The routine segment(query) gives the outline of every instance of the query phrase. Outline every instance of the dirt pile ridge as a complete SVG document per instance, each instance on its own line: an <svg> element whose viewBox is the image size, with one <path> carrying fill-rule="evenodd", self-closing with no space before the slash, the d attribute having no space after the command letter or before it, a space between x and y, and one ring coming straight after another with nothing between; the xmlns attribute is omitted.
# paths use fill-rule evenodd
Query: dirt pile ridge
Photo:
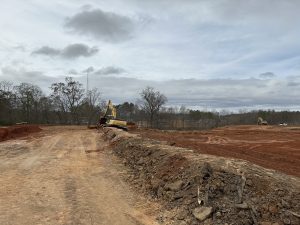
<svg viewBox="0 0 300 225"><path fill-rule="evenodd" d="M296 225L300 224L300 178L290 176L268 169L264 168L243 160L225 158L202 154L196 154L191 150L167 145L162 142L143 138L137 135L127 133L116 129L106 128L104 131L106 139L110 141L114 152L123 159L125 165L131 168L132 174L128 179L139 189L164 204L166 211L157 216L157 220L163 224L192 225L196 224L249 225L253 224L270 225L280 225L287 224Z"/></svg>
<svg viewBox="0 0 300 225"><path fill-rule="evenodd" d="M41 131L41 127L40 129L39 126L35 125L13 125L15 126L5 127L0 127L0 141L2 141L18 137L27 135L30 133Z"/></svg>

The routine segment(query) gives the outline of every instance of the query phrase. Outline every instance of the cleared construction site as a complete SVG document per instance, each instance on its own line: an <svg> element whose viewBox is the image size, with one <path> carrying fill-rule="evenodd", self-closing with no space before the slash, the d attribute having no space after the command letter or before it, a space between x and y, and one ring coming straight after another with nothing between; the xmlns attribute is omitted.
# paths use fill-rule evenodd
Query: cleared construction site
<svg viewBox="0 0 300 225"><path fill-rule="evenodd" d="M300 0L146 0L77 1L67 0L37 1L2 0L0 12L0 225L300 225L300 36Z"/></svg>
<svg viewBox="0 0 300 225"><path fill-rule="evenodd" d="M248 224L275 225L291 224L296 225L300 223L300 213L299 142L300 132L298 128L279 127L239 126L226 127L204 132L142 130L138 129L127 132L120 129L108 127L99 130L78 126L43 126L29 131L24 124L23 132L0 143L0 179L1 183L0 194L0 224L181 224ZM265 134L262 139L260 132Z"/></svg>

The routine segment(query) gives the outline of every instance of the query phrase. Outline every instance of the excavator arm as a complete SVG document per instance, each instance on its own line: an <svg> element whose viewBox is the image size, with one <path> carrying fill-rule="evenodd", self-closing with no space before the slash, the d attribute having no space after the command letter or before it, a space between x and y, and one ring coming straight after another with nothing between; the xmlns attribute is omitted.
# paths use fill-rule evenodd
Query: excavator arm
<svg viewBox="0 0 300 225"><path fill-rule="evenodd" d="M113 105L111 101L112 100L109 100L106 111L104 115L105 119L106 118L116 119L117 115L116 113L116 109Z"/></svg>
<svg viewBox="0 0 300 225"><path fill-rule="evenodd" d="M115 127L120 129L127 130L127 121L123 121L123 120L116 119L117 116L116 109L113 105L110 99L109 101L104 116L100 118L99 125L101 127Z"/></svg>

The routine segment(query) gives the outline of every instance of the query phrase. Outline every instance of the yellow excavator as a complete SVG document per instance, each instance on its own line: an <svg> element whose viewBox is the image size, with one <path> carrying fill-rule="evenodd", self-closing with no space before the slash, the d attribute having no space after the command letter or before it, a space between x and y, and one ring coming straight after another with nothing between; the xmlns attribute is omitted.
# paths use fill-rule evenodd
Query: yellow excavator
<svg viewBox="0 0 300 225"><path fill-rule="evenodd" d="M117 117L116 109L113 105L110 99L109 101L104 115L100 118L98 126L99 128L104 127L115 127L124 130L128 130L127 121L117 119L116 117Z"/></svg>
<svg viewBox="0 0 300 225"><path fill-rule="evenodd" d="M264 121L262 117L258 117L257 124L260 125L268 125L268 123L265 119Z"/></svg>

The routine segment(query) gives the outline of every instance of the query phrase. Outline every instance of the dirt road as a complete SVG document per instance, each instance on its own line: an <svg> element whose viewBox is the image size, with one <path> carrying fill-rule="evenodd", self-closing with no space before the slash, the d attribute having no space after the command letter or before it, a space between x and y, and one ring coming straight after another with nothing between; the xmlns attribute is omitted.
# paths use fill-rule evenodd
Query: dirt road
<svg viewBox="0 0 300 225"><path fill-rule="evenodd" d="M84 128L46 128L40 133L21 139L7 141L0 143L0 225L30 225L39 224L43 225L68 224L81 225L85 224L118 225L156 224L153 218L155 206L141 197L137 197L133 190L128 185L122 181L122 174L127 173L125 168L109 151L100 134L93 130L88 130Z"/></svg>

